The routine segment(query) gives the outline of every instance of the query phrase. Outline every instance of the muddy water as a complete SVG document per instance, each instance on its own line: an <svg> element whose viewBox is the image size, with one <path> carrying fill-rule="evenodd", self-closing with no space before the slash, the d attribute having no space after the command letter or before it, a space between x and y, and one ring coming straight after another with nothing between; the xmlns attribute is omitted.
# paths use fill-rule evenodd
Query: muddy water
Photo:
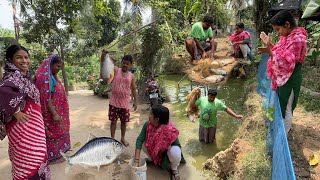
<svg viewBox="0 0 320 180"><path fill-rule="evenodd" d="M195 87L195 84L186 79L181 82L179 88L177 82L183 77L179 75L169 75L160 77L162 82L161 86L165 88L167 98L169 98L172 105L171 114L172 112L173 119L180 132L179 136L182 146L184 154L193 166L198 171L202 173L203 163L209 158L213 157L216 153L229 147L229 146L235 138L236 133L241 122L227 114L227 113L223 111L218 113L218 120L216 138L216 142L209 144L203 144L198 141L198 130L199 124L197 120L196 123L190 122L185 112L186 102L186 97L191 90L191 87ZM239 79L231 79L231 77L225 85L217 86L218 90L217 98L223 100L227 106L233 109L237 113L243 113L243 101L244 103L243 94L243 80ZM205 87L202 87L202 96L206 93Z"/></svg>

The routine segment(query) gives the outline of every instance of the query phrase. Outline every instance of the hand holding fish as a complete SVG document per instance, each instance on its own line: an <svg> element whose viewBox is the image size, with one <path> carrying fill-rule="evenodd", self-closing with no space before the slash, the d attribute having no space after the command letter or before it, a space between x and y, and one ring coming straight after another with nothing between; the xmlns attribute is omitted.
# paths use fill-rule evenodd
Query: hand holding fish
<svg viewBox="0 0 320 180"><path fill-rule="evenodd" d="M106 49L103 49L101 55L101 62L103 62L105 58L105 57L108 52Z"/></svg>

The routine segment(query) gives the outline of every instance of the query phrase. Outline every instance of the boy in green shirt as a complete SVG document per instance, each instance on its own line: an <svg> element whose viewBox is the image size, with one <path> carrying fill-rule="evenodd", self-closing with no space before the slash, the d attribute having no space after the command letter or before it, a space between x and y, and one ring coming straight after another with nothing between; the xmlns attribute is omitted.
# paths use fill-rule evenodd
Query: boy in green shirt
<svg viewBox="0 0 320 180"><path fill-rule="evenodd" d="M208 92L208 96L204 96L200 97L201 92L199 88L197 92L199 94L193 98L193 102L195 102L195 105L200 106L200 116L199 125L200 123L199 132L199 141L201 142L208 143L212 143L215 138L216 127L217 121L217 112L223 110L228 113L228 114L233 116L238 119L242 119L244 117L241 115L239 115L233 112L233 110L227 107L226 106L222 101L216 98L217 94L217 91L213 89L209 89Z"/></svg>
<svg viewBox="0 0 320 180"><path fill-rule="evenodd" d="M203 59L207 57L207 55L206 51L211 50L210 57L211 58L213 58L214 54L214 45L213 32L211 27L213 24L213 17L209 15L206 15L203 20L202 22L198 22L194 24L193 23L192 29L188 37L185 42L186 42L186 48L192 57L192 64L195 64L197 59L200 55ZM209 40L209 41L206 40L210 39Z"/></svg>

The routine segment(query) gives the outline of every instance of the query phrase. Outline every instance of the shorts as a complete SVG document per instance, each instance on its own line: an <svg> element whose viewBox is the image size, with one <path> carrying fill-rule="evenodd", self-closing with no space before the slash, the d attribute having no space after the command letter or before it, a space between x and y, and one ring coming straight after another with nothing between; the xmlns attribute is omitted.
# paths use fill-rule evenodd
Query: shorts
<svg viewBox="0 0 320 180"><path fill-rule="evenodd" d="M115 122L116 122L118 118L119 118L121 122L129 122L130 118L130 110L128 109L122 108L118 108L111 105L109 105L109 111L108 116L110 121Z"/></svg>
<svg viewBox="0 0 320 180"><path fill-rule="evenodd" d="M216 128L216 124L214 127L208 128L202 127L200 124L199 129L199 141L201 142L208 143L212 143L215 138Z"/></svg>

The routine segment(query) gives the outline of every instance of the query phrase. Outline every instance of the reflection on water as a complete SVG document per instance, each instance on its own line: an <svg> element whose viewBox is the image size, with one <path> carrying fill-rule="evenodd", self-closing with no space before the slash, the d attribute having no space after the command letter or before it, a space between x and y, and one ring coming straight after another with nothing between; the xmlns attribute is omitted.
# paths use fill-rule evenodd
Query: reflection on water
<svg viewBox="0 0 320 180"><path fill-rule="evenodd" d="M180 88L178 88L178 81L183 77L180 75L168 75L160 77L163 80L161 85L165 88L167 97L172 105L171 113L174 121L180 132L179 136L184 154L188 160L191 160L192 165L199 171L201 171L203 167L203 163L209 158L213 157L216 153L229 147L229 146L235 138L235 135L241 122L227 114L226 112L222 111L218 113L218 120L216 136L216 142L209 144L203 144L198 141L198 130L199 124L197 120L195 123L189 121L185 113L186 103L186 97L191 90L191 84L189 80L185 79L180 84ZM227 84L216 87L218 90L217 98L225 102L225 104L239 114L243 114L243 101L244 103L243 94L243 80L239 79L229 79ZM202 87L202 96L206 92Z"/></svg>

